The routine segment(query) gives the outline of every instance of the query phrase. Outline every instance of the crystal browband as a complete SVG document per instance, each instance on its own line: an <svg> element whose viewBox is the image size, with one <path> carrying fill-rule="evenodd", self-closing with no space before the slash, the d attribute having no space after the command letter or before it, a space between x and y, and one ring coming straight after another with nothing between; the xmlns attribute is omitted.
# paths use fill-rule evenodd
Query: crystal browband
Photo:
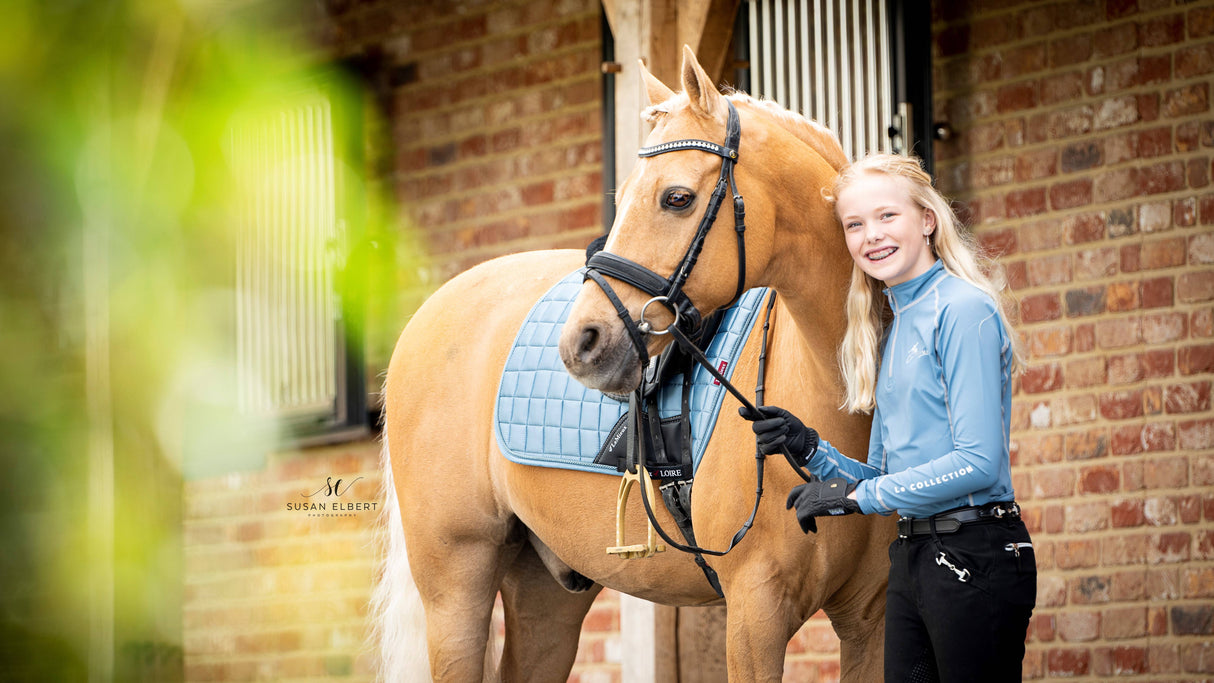
<svg viewBox="0 0 1214 683"><path fill-rule="evenodd" d="M686 149L693 149L705 151L730 159L737 159L737 151L721 145L704 140L692 139L671 141L648 147L644 147L638 150L638 157L645 157L654 156L668 152Z"/></svg>

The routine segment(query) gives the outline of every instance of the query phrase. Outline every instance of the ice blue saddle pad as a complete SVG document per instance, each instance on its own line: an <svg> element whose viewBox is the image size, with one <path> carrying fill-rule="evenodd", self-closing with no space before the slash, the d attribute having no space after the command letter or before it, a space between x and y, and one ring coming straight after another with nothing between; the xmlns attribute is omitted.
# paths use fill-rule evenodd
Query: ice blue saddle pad
<svg viewBox="0 0 1214 683"><path fill-rule="evenodd" d="M627 410L627 404L581 385L566 372L557 350L561 328L584 281L581 269L563 278L533 306L516 337L501 375L495 406L495 436L506 458L521 464L612 474L619 474L614 466L594 463L606 435ZM704 353L726 378L731 378L739 354L753 326L766 295L767 288L750 289L724 315L716 335ZM698 465L716 423L726 391L703 367L693 369L690 403L693 467ZM683 375L676 375L660 390L659 412L664 418L680 414Z"/></svg>

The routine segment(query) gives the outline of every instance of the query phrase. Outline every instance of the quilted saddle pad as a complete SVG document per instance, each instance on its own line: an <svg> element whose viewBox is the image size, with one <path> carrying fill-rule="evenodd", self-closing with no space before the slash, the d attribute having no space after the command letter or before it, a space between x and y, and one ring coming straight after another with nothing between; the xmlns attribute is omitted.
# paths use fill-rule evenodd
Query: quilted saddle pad
<svg viewBox="0 0 1214 683"><path fill-rule="evenodd" d="M563 278L534 305L517 334L503 370L496 399L494 420L496 439L506 458L517 463L619 475L616 467L593 462L607 434L627 410L627 404L584 386L567 374L557 349L561 328L582 285L584 276L580 269ZM753 326L768 290L760 287L746 292L726 314L704 354L726 378L731 378L736 361ZM693 369L690 403L693 467L698 465L716 423L726 391L703 367ZM672 377L660 391L659 412L664 418L680 414L683 376Z"/></svg>

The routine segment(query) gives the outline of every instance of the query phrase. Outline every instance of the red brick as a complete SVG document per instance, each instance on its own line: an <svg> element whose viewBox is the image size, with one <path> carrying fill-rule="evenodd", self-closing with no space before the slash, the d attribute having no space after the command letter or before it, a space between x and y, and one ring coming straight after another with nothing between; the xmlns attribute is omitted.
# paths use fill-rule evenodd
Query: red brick
<svg viewBox="0 0 1214 683"><path fill-rule="evenodd" d="M1071 328L1066 326L1057 326L1044 329L1032 331L1029 336L1028 347L1033 358L1045 358L1070 354L1072 335Z"/></svg>
<svg viewBox="0 0 1214 683"><path fill-rule="evenodd" d="M1184 237L1178 237L1147 242L1142 245L1141 262L1143 269L1159 269L1184 265L1186 257L1186 243Z"/></svg>
<svg viewBox="0 0 1214 683"><path fill-rule="evenodd" d="M1049 205L1052 210L1064 210L1092 203L1092 181L1088 179L1082 179L1051 186L1049 190Z"/></svg>
<svg viewBox="0 0 1214 683"><path fill-rule="evenodd" d="M1089 431L1075 432L1065 435L1065 451L1067 460L1085 460L1105 457L1107 453L1107 435L1101 430L1093 430ZM1082 471L1080 485L1081 489L1086 485L1082 478L1087 473ZM1092 485L1099 485L1099 482L1092 482Z"/></svg>
<svg viewBox="0 0 1214 683"><path fill-rule="evenodd" d="M1084 85L1084 74L1078 71L1073 71L1052 76L1048 76L1042 79L1040 87L1040 96L1041 104L1046 106L1073 102L1081 98L1085 92Z"/></svg>
<svg viewBox="0 0 1214 683"><path fill-rule="evenodd" d="M1189 38L1193 38L1214 35L1214 7L1199 7L1189 10L1186 16L1188 27Z"/></svg>
<svg viewBox="0 0 1214 683"><path fill-rule="evenodd" d="M1143 184L1140 180L1138 170L1133 168L1122 168L1108 171L1096 177L1093 187L1093 201L1103 203L1133 198L1143 193Z"/></svg>
<svg viewBox="0 0 1214 683"><path fill-rule="evenodd" d="M1053 498L1068 497L1073 495L1075 489L1076 475L1072 467L1062 467L1034 472L1032 478L1033 498Z"/></svg>
<svg viewBox="0 0 1214 683"><path fill-rule="evenodd" d="M1031 260L1026 265L1027 269L1028 283L1033 286L1040 286L1058 284L1070 282L1072 277L1072 266L1070 257L1065 255L1049 256Z"/></svg>
<svg viewBox="0 0 1214 683"><path fill-rule="evenodd" d="M1214 449L1214 419L1207 419L1182 422L1178 424L1178 444L1181 449L1192 450Z"/></svg>
<svg viewBox="0 0 1214 683"><path fill-rule="evenodd" d="M1144 22L1139 25L1139 41L1142 46L1150 47L1173 44L1183 40L1185 32L1184 14L1179 13L1153 18Z"/></svg>
<svg viewBox="0 0 1214 683"><path fill-rule="evenodd" d="M1197 225L1197 202L1195 198L1190 197L1173 201L1173 222L1176 226L1183 227L1191 227Z"/></svg>
<svg viewBox="0 0 1214 683"><path fill-rule="evenodd" d="M983 251L995 258L1015 253L1019 250L1016 235L1015 229L1006 229L1002 230L983 230L978 235L979 244Z"/></svg>
<svg viewBox="0 0 1214 683"><path fill-rule="evenodd" d="M1142 307L1146 309L1172 306L1174 302L1173 295L1173 279L1169 277L1163 277L1143 280L1139 285L1139 296Z"/></svg>
<svg viewBox="0 0 1214 683"><path fill-rule="evenodd" d="M1088 674L1090 666L1091 654L1088 649L1052 649L1047 652L1046 663L1046 671L1049 676L1065 677L1084 676Z"/></svg>
<svg viewBox="0 0 1214 683"><path fill-rule="evenodd" d="M1110 509L1112 528L1122 528L1142 526L1145 520L1143 512L1143 501L1139 499L1123 499L1113 503Z"/></svg>
<svg viewBox="0 0 1214 683"><path fill-rule="evenodd" d="M1160 115L1160 96L1153 91L1148 93L1140 94L1136 97L1137 103L1139 120L1143 122L1152 122L1158 120Z"/></svg>
<svg viewBox="0 0 1214 683"><path fill-rule="evenodd" d="M1093 611L1089 612L1069 611L1057 614L1057 628L1059 637L1065 642L1088 642L1096 640L1100 636L1101 620L1100 612Z"/></svg>
<svg viewBox="0 0 1214 683"><path fill-rule="evenodd" d="M1044 213L1047 209L1046 198L1046 192L1044 188L1037 188L1033 189L1010 191L1006 196L1006 210L1008 218L1017 218Z"/></svg>
<svg viewBox="0 0 1214 683"><path fill-rule="evenodd" d="M1064 372L1066 387L1071 388L1082 388L1104 384L1107 380L1107 364L1104 356L1071 361L1066 364Z"/></svg>
<svg viewBox="0 0 1214 683"><path fill-rule="evenodd" d="M1111 452L1115 455L1126 455L1144 452L1168 451L1175 449L1176 439L1174 425L1169 423L1150 423L1143 425L1131 425L1115 427L1111 432Z"/></svg>
<svg viewBox="0 0 1214 683"><path fill-rule="evenodd" d="M1095 33L1093 41L1093 51L1096 57L1104 57L1127 53L1138 49L1138 33L1136 24L1132 22L1124 22L1119 24L1115 24Z"/></svg>
<svg viewBox="0 0 1214 683"><path fill-rule="evenodd" d="M1059 569L1073 569L1100 566L1100 541L1091 539L1058 541L1056 544L1055 558Z"/></svg>
<svg viewBox="0 0 1214 683"><path fill-rule="evenodd" d="M1214 299L1214 270L1182 273L1177 279L1177 298L1184 303L1195 303Z"/></svg>
<svg viewBox="0 0 1214 683"><path fill-rule="evenodd" d="M1060 367L1057 363L1050 363L1031 367L1025 370L1021 380L1021 387L1026 393L1033 394L1055 391L1063 387L1063 379Z"/></svg>
<svg viewBox="0 0 1214 683"><path fill-rule="evenodd" d="M1190 556L1191 535L1186 532L1170 532L1151 536L1150 553L1148 560L1151 564L1166 563L1175 563L1187 561Z"/></svg>
<svg viewBox="0 0 1214 683"><path fill-rule="evenodd" d="M1141 320L1137 317L1119 319L1101 320L1096 323L1096 339L1099 347L1105 349L1113 349L1136 345L1141 341Z"/></svg>
<svg viewBox="0 0 1214 683"><path fill-rule="evenodd" d="M1094 111L1093 128L1098 131L1131 125L1139 120L1138 107L1138 99L1132 95L1127 97L1109 98L1102 100Z"/></svg>
<svg viewBox="0 0 1214 683"><path fill-rule="evenodd" d="M1190 319L1190 332L1193 338L1205 338L1214 337L1214 308L1204 308L1193 312Z"/></svg>
<svg viewBox="0 0 1214 683"><path fill-rule="evenodd" d="M1020 305L1021 321L1025 323L1039 322L1061 318L1061 303L1056 293L1043 294L1028 296L1021 300Z"/></svg>
<svg viewBox="0 0 1214 683"><path fill-rule="evenodd" d="M1154 489L1160 488L1169 489L1181 488L1188 485L1188 475L1189 463L1187 458L1182 456L1174 456L1149 460L1144 463L1144 484L1147 488ZM1182 424L1180 447L1185 448L1183 436L1184 430Z"/></svg>
<svg viewBox="0 0 1214 683"><path fill-rule="evenodd" d="M1115 492L1119 490L1121 482L1119 468L1112 466L1101 466L1083 468L1080 473L1079 484L1079 492L1091 494Z"/></svg>
<svg viewBox="0 0 1214 683"><path fill-rule="evenodd" d="M1163 93L1161 104L1161 113L1165 116L1171 118L1207 113L1209 109L1209 83L1200 83L1170 90Z"/></svg>
<svg viewBox="0 0 1214 683"><path fill-rule="evenodd" d="M1178 341L1188 337L1188 318L1184 313L1176 312L1147 314L1141 317L1142 340L1146 344L1162 344Z"/></svg>
<svg viewBox="0 0 1214 683"><path fill-rule="evenodd" d="M1101 415L1107 419L1118 420L1143 416L1143 392L1139 390L1130 391L1108 392L1100 395L1099 402Z"/></svg>
<svg viewBox="0 0 1214 683"><path fill-rule="evenodd" d="M1093 672L1102 676L1131 676L1149 672L1148 653L1146 647L1134 646L1121 646L1109 648L1098 648L1094 654Z"/></svg>
<svg viewBox="0 0 1214 683"><path fill-rule="evenodd" d="M1183 375L1189 375L1214 372L1214 344L1206 344L1183 347L1178 351L1177 362L1179 371Z"/></svg>
<svg viewBox="0 0 1214 683"><path fill-rule="evenodd" d="M1142 184L1141 191L1148 195L1179 191L1186 188L1186 169L1183 161L1161 163L1141 170L1137 175Z"/></svg>
<svg viewBox="0 0 1214 683"><path fill-rule="evenodd" d="M1146 557L1150 545L1151 537L1145 534L1124 534L1115 536L1104 536L1101 543L1102 566L1108 568L1131 565L1138 565L1146 563Z"/></svg>
<svg viewBox="0 0 1214 683"><path fill-rule="evenodd" d="M1078 324L1075 326L1074 341L1074 352L1079 353L1090 352L1096 348L1096 339L1095 326L1092 324Z"/></svg>
<svg viewBox="0 0 1214 683"><path fill-rule="evenodd" d="M1058 221L1053 219L1024 223L1017 232L1019 245L1022 251L1026 252L1047 250L1056 248L1063 245L1064 232L1059 230Z"/></svg>
<svg viewBox="0 0 1214 683"><path fill-rule="evenodd" d="M1001 114L1035 108L1038 104L1040 98L1038 85L1036 81L1026 81L999 87L996 93L996 109Z"/></svg>
<svg viewBox="0 0 1214 683"><path fill-rule="evenodd" d="M1105 236L1106 228L1105 219L1098 213L1084 213L1066 217L1062 223L1062 230L1065 235L1065 244L1083 244L1101 239Z"/></svg>
<svg viewBox="0 0 1214 683"><path fill-rule="evenodd" d="M1128 244L1122 246L1119 250L1119 260L1120 268L1123 273L1131 273L1141 271L1141 244Z"/></svg>
<svg viewBox="0 0 1214 683"><path fill-rule="evenodd" d="M1172 207L1170 201L1148 202L1139 206L1138 215L1139 231L1143 233L1155 233L1172 229Z"/></svg>
<svg viewBox="0 0 1214 683"><path fill-rule="evenodd" d="M1030 136L1029 142L1035 143L1075 137L1089 133L1093 128L1094 110L1089 104L1042 114L1031 115L1028 124Z"/></svg>
<svg viewBox="0 0 1214 683"><path fill-rule="evenodd" d="M1111 312L1122 312L1138 309L1140 304L1138 283L1130 283L1122 282L1107 285L1106 292L1107 309Z"/></svg>

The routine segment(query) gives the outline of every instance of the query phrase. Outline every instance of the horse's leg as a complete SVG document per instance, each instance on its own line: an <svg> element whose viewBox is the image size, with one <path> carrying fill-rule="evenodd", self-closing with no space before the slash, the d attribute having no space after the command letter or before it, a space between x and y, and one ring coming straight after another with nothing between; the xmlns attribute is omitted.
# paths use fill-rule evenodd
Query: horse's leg
<svg viewBox="0 0 1214 683"><path fill-rule="evenodd" d="M795 605L786 592L786 586L768 571L756 567L745 572L753 581L738 576L724 588L728 605L726 621L728 681L780 682L783 676L783 661L788 642L804 619L799 619L795 613Z"/></svg>
<svg viewBox="0 0 1214 683"><path fill-rule="evenodd" d="M858 683L883 679L884 621L888 575L888 562L885 558L887 539L884 534L872 534L869 539L869 552L849 581L834 593L823 607L840 639L841 647L840 655L841 681Z"/></svg>
<svg viewBox="0 0 1214 683"><path fill-rule="evenodd" d="M428 543L418 543L412 535L409 539L410 563L425 607L428 651L432 678L437 683L459 683L478 682L487 679L485 658L491 635L490 631L493 607L505 569L519 550L521 537L504 542L482 536L452 534L431 536ZM414 550L424 545L424 550L415 554Z"/></svg>
<svg viewBox="0 0 1214 683"><path fill-rule="evenodd" d="M582 621L602 587L563 567L554 567L555 557L549 554L547 566L541 555L546 549L537 550L529 543L524 545L504 579L501 590L504 608L506 638L500 668L502 683L520 681L560 683L567 680L576 656ZM561 578L560 582L552 576L554 572Z"/></svg>

